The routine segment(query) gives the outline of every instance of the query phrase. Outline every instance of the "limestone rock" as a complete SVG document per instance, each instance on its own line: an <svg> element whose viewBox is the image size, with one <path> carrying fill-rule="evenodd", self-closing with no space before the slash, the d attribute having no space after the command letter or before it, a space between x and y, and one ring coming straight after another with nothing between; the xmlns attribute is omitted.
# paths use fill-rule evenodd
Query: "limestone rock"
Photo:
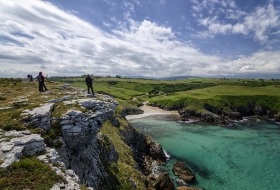
<svg viewBox="0 0 280 190"><path fill-rule="evenodd" d="M32 110L24 110L22 114L20 115L24 116L24 118L26 122L27 125L32 125L38 128L41 128L46 131L50 130L51 126L50 125L51 115L51 111L52 111L54 107L54 103L48 103L41 106L42 107L35 108Z"/></svg>
<svg viewBox="0 0 280 190"><path fill-rule="evenodd" d="M71 99L72 98L74 97L70 96L65 96L63 97L58 99L54 99L47 101L50 103L56 103L60 102Z"/></svg>
<svg viewBox="0 0 280 190"><path fill-rule="evenodd" d="M189 168L181 161L178 161L174 164L172 169L176 176L177 176L183 180L187 182L191 182L195 177L195 176Z"/></svg>
<svg viewBox="0 0 280 190"><path fill-rule="evenodd" d="M8 140L10 141L4 141L0 143L0 159L4 161L0 166L2 168L6 168L12 164L14 162L19 160L24 155L34 156L37 153L42 152L45 148L45 144L43 139L40 135L36 134L31 134L30 132L26 131L8 131L10 132L6 132L2 138L8 137L12 139ZM14 138L11 138L13 136Z"/></svg>
<svg viewBox="0 0 280 190"><path fill-rule="evenodd" d="M56 173L56 174L60 175L65 179L66 183L58 183L54 185L51 189L52 190L58 190L62 189L69 190L78 190L80 189L79 184L79 178L75 173L73 170L67 170L65 165L62 161L58 153L55 149L50 148L46 148L46 153L45 155L41 155L37 157L40 160L49 165L53 168Z"/></svg>

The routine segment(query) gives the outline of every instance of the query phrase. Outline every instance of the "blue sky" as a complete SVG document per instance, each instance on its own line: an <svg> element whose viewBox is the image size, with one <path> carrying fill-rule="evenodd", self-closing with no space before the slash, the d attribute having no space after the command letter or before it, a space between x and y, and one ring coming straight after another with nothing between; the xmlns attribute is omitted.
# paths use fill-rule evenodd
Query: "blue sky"
<svg viewBox="0 0 280 190"><path fill-rule="evenodd" d="M85 74L104 75L116 75L127 76L140 75L154 77L164 77L186 75L192 76L209 77L224 75L229 76L239 75L250 76L275 76L280 70L280 0L141 0L78 0L52 0L48 1L32 0L18 1L14 0L0 0L0 68L0 77L25 77L28 73L36 75L40 71L51 76L64 75L73 76Z"/></svg>

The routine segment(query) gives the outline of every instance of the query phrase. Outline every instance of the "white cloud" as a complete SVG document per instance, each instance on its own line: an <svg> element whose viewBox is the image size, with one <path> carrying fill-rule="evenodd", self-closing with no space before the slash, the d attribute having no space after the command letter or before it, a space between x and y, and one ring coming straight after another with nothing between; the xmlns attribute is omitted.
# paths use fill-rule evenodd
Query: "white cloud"
<svg viewBox="0 0 280 190"><path fill-rule="evenodd" d="M228 2L229 6L229 7L234 8L236 8L236 5L234 1L232 0Z"/></svg>
<svg viewBox="0 0 280 190"><path fill-rule="evenodd" d="M130 11L134 12L134 5L132 3L124 2L124 6Z"/></svg>
<svg viewBox="0 0 280 190"><path fill-rule="evenodd" d="M198 19L197 20L199 25L207 27L208 33L213 35L208 35L210 37L217 34L235 34L252 35L254 39L262 44L268 44L275 39L272 39L275 32L271 32L272 30L276 30L276 33L280 31L280 11L275 9L273 5L273 1L270 1L268 5L264 7L257 7L252 13L247 13L238 9L233 1L228 1L228 4L231 9L226 9L226 18L231 19L236 21L236 23L232 22L227 22L223 20L221 16L204 16ZM198 37L205 37L206 35L195 35ZM220 3L226 2L225 0ZM206 32L200 32L200 34ZM198 16L194 15L196 18Z"/></svg>
<svg viewBox="0 0 280 190"><path fill-rule="evenodd" d="M101 23L104 25L102 26L111 27L111 24L106 22Z"/></svg>
<svg viewBox="0 0 280 190"><path fill-rule="evenodd" d="M204 76L235 73L237 72L258 72L262 71L268 73L279 71L280 52L259 52L247 57L242 57L234 61L230 60L226 60L214 55L206 55L202 53L190 43L177 40L175 33L172 29L147 20L138 22L128 17L125 23L119 22L120 28L112 31L113 35L105 32L85 21L80 19L75 15L70 14L45 1L40 1L26 0L25 2L0 0L0 23L1 27L0 34L4 40L0 41L0 77L9 76L25 77L27 73L36 75L41 69L46 74L54 76L59 75L79 75L88 73L92 73L96 75L135 75L158 76L191 75ZM229 31L230 26L226 25L222 25L207 31L196 34L202 37L212 37L214 32L224 33ZM214 25L215 18L206 22L206 26ZM242 31L242 27L231 27L237 32ZM248 66L255 66L253 71Z"/></svg>
<svg viewBox="0 0 280 190"><path fill-rule="evenodd" d="M71 10L66 11L71 14L79 14L79 11Z"/></svg>
<svg viewBox="0 0 280 190"><path fill-rule="evenodd" d="M226 18L236 20L238 20L246 15L247 13L243 11L237 9L237 10L230 9L226 9Z"/></svg>

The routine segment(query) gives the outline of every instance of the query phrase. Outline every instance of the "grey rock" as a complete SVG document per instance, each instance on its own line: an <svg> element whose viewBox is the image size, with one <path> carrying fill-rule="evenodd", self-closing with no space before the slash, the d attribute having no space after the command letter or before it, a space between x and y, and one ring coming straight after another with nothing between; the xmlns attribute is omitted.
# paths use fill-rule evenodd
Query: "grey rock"
<svg viewBox="0 0 280 190"><path fill-rule="evenodd" d="M14 138L8 139L10 140L6 142L4 141L0 143L0 159L4 161L0 166L2 168L6 168L12 164L14 162L19 160L23 155L27 155L32 156L36 154L37 153L42 152L45 148L44 140L43 139L40 135L36 134L30 134L30 132L26 131L20 131L22 132L14 131L9 131L4 134L4 137L9 136L7 137L12 137L12 133Z"/></svg>
<svg viewBox="0 0 280 190"><path fill-rule="evenodd" d="M22 114L20 115L24 116L25 121L27 125L32 125L38 128L41 128L46 131L49 131L51 127L50 125L51 115L51 111L53 110L54 104L55 103L48 103L41 106L42 107L35 108L32 110L24 110Z"/></svg>

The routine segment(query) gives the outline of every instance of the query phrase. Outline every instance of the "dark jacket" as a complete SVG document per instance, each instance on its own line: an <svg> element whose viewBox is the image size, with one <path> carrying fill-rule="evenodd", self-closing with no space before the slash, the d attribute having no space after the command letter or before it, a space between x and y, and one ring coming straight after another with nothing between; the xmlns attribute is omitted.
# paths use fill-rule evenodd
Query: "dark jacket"
<svg viewBox="0 0 280 190"><path fill-rule="evenodd" d="M92 83L93 79L90 77L86 77L85 81L86 83L86 85L92 85Z"/></svg>

